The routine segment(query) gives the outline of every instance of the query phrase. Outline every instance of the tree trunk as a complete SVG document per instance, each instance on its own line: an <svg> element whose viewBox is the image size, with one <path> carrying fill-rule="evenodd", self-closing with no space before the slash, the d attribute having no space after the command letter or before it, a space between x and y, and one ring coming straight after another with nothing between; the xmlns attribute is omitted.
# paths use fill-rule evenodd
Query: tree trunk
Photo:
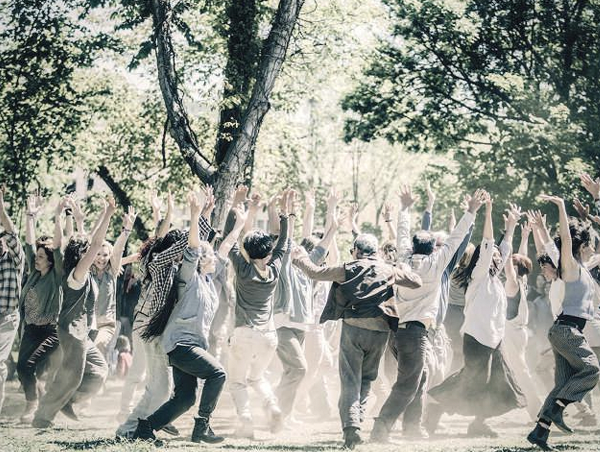
<svg viewBox="0 0 600 452"><path fill-rule="evenodd" d="M95 173L104 181L111 191L119 204L125 209L132 205L130 198L124 190L120 186L110 173L109 169L106 166L102 165L96 169ZM135 219L134 226L133 226L139 239L143 241L148 238L148 230L139 216Z"/></svg>
<svg viewBox="0 0 600 452"><path fill-rule="evenodd" d="M215 174L215 170L208 159L201 154L196 136L191 128L187 113L184 108L183 101L178 89L178 80L175 65L175 54L172 43L170 25L171 7L170 0L152 0L153 22L155 33L156 54L159 84L170 124L170 133L176 142L184 158L194 174L204 183L211 184Z"/></svg>
<svg viewBox="0 0 600 452"><path fill-rule="evenodd" d="M227 200L231 195L237 183L241 181L248 164L252 159L257 138L263 120L270 107L269 98L273 90L278 75L285 59L291 36L303 4L305 0L280 0L270 33L263 46L258 71L250 100L244 114L237 137L231 144L224 161L219 167L219 176L216 181L215 186L216 205L214 215L214 224L220 224L225 216L224 208Z"/></svg>
<svg viewBox="0 0 600 452"><path fill-rule="evenodd" d="M229 0L226 10L227 24L226 28L227 50L227 62L224 73L223 106L220 112L220 118L215 153L215 161L218 166L225 160L229 146L236 137L241 123L244 107L247 103L259 59L260 43L258 37L258 15L257 0Z"/></svg>

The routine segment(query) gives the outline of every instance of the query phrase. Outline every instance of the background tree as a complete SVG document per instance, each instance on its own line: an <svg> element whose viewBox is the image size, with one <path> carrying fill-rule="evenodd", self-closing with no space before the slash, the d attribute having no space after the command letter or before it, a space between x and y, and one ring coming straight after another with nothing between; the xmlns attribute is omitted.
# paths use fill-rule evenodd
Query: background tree
<svg viewBox="0 0 600 452"><path fill-rule="evenodd" d="M527 207L536 205L535 196L541 192L554 192L565 195L578 190L577 174L584 169L596 171L600 162L598 147L600 136L600 77L600 3L583 1L539 2L532 0L471 1L427 0L417 2L406 0L385 0L393 22L391 37L384 38L354 91L345 98L343 105L351 114L345 125L346 139L371 140L379 136L415 152L449 152L455 159L454 176L459 188L470 190L479 185L487 187L500 202L515 200ZM429 174L440 182L448 183L447 168L430 168ZM445 193L457 196L450 190Z"/></svg>

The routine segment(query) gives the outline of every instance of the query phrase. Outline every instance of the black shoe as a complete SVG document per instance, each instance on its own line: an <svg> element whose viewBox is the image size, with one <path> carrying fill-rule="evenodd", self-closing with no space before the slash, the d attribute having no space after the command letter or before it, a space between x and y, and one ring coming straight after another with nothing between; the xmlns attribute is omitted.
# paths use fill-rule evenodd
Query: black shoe
<svg viewBox="0 0 600 452"><path fill-rule="evenodd" d="M497 438L499 434L495 431L487 424L483 421L479 420L476 420L469 424L467 432L467 436L472 437L480 437Z"/></svg>
<svg viewBox="0 0 600 452"><path fill-rule="evenodd" d="M427 406L426 411L425 420L423 425L426 431L430 436L434 435L444 411L441 404L436 403L431 403Z"/></svg>
<svg viewBox="0 0 600 452"><path fill-rule="evenodd" d="M550 451L555 450L551 446L547 444L547 442L549 435L549 429L542 427L538 422L534 429L528 434L527 439L530 443L539 447L545 451Z"/></svg>
<svg viewBox="0 0 600 452"><path fill-rule="evenodd" d="M180 434L179 430L172 424L167 424L161 428L161 432L162 431L172 436L179 436Z"/></svg>
<svg viewBox="0 0 600 452"><path fill-rule="evenodd" d="M154 434L153 428L150 422L146 419L138 419L138 424L134 433L132 437L133 440L141 439L147 441L156 441L156 437Z"/></svg>
<svg viewBox="0 0 600 452"><path fill-rule="evenodd" d="M389 430L386 426L385 423L378 418L376 418L370 436L370 442L375 443L380 443L382 444L389 443Z"/></svg>
<svg viewBox="0 0 600 452"><path fill-rule="evenodd" d="M363 442L358 432L359 429L355 427L347 427L343 429L344 435L344 443L343 448L352 450L357 445Z"/></svg>
<svg viewBox="0 0 600 452"><path fill-rule="evenodd" d="M191 438L191 441L197 443L206 442L204 443L215 444L224 441L224 437L215 435L212 429L209 424L209 419L201 417L195 417L195 423Z"/></svg>
<svg viewBox="0 0 600 452"><path fill-rule="evenodd" d="M70 419L75 421L79 421L79 419L75 412L74 413L73 407L71 402L69 402L60 410L62 414L63 414Z"/></svg>
<svg viewBox="0 0 600 452"><path fill-rule="evenodd" d="M557 428L558 428L565 433L571 434L573 433L573 429L566 425L563 418L563 412L565 407L561 406L555 402L550 409L549 413L544 414L544 417L546 417L555 424Z"/></svg>

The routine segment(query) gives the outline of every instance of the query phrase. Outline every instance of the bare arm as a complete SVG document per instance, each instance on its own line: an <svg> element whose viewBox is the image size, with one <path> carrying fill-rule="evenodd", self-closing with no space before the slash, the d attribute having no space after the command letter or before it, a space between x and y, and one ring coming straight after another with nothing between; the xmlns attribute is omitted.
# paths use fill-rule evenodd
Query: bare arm
<svg viewBox="0 0 600 452"><path fill-rule="evenodd" d="M248 205L247 216L245 224L242 233L244 234L250 230L254 227L255 221L258 211L260 207L262 196L258 193L254 193L251 197Z"/></svg>
<svg viewBox="0 0 600 452"><path fill-rule="evenodd" d="M85 227L84 223L85 219L85 215L82 209L80 204L77 200L72 197L68 197L68 205L71 209L73 217L77 230L79 234L85 234Z"/></svg>
<svg viewBox="0 0 600 452"><path fill-rule="evenodd" d="M60 200L55 210L55 223L53 241L53 249L62 249L63 243L63 232L61 216L62 212L64 208L65 204L64 200Z"/></svg>
<svg viewBox="0 0 600 452"><path fill-rule="evenodd" d="M528 255L529 238L532 231L532 226L527 222L521 226L521 236L520 245L518 251L519 254L526 256Z"/></svg>
<svg viewBox="0 0 600 452"><path fill-rule="evenodd" d="M123 216L123 229L116 241L113 250L110 261L113 274L117 275L121 267L122 263L123 254L127 240L131 232L136 217L136 213L134 208L131 205L128 210L128 213Z"/></svg>
<svg viewBox="0 0 600 452"><path fill-rule="evenodd" d="M198 249L200 246L199 227L198 223L202 208L202 205L195 192L189 192L188 195L188 201L190 209L190 228L188 238L188 247L194 249Z"/></svg>
<svg viewBox="0 0 600 452"><path fill-rule="evenodd" d="M164 237L169 232L171 225L173 217L174 209L174 200L172 195L169 190L167 197L167 210L166 215L161 224L157 233L157 237Z"/></svg>
<svg viewBox="0 0 600 452"><path fill-rule="evenodd" d="M34 195L28 197L27 203L26 218L26 243L30 245L35 248L36 238L35 228L36 224L37 216L42 207L38 203L38 197Z"/></svg>
<svg viewBox="0 0 600 452"><path fill-rule="evenodd" d="M314 227L314 215L316 206L314 189L311 189L305 193L305 205L303 218L302 231L302 238L310 237L312 235Z"/></svg>
<svg viewBox="0 0 600 452"><path fill-rule="evenodd" d="M559 226L560 230L559 232L561 239L561 248L560 253L562 270L566 272L571 272L577 268L577 263L572 252L572 239L570 233L566 209L563 198L556 196L541 195L540 198L553 203L558 207L559 215Z"/></svg>
<svg viewBox="0 0 600 452"><path fill-rule="evenodd" d="M389 240L396 242L397 237L396 236L396 231L393 224L393 218L391 209L391 205L389 203L385 203L383 211L383 217L388 233Z"/></svg>
<svg viewBox="0 0 600 452"><path fill-rule="evenodd" d="M512 254L510 251L505 266L505 273L506 277L505 288L507 296L513 296L519 291L518 281L512 258ZM504 217L505 223L505 235L504 240L508 245L510 250L512 250L512 241L514 232L518 219L520 216L520 210L515 206L511 204L511 208Z"/></svg>
<svg viewBox="0 0 600 452"><path fill-rule="evenodd" d="M235 224L232 229L223 240L220 245L218 249L218 253L222 258L226 259L228 256L233 246L237 241L242 230L245 224L247 214L244 209L242 204L236 208L234 207L228 215L235 215Z"/></svg>
<svg viewBox="0 0 600 452"><path fill-rule="evenodd" d="M4 201L4 193L5 189L3 186L0 190L0 223L3 227L5 231L11 234L16 235L17 233L16 229L12 220L7 213L6 208Z"/></svg>
<svg viewBox="0 0 600 452"><path fill-rule="evenodd" d="M82 283L85 281L86 275L94 261L98 252L102 246L104 241L110 220L116 209L115 198L109 197L105 211L102 213L98 228L95 231L92 237L90 247L82 257L76 266L73 272L73 277L75 281Z"/></svg>

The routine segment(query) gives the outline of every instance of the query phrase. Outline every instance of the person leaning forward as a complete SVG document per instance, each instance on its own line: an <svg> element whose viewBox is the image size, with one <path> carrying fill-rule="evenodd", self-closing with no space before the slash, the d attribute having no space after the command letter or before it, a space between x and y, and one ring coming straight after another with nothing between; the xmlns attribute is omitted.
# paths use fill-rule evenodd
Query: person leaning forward
<svg viewBox="0 0 600 452"><path fill-rule="evenodd" d="M334 281L319 322L343 319L340 346L339 363L341 386L340 400L338 405L344 434L344 447L351 449L362 441L358 433L364 412L364 405L367 399L371 384L377 377L379 362L384 351L390 329L389 323L397 317L393 298L395 285L418 289L422 283L420 277L405 266L395 267L386 263L377 257L378 245L377 238L369 234L360 234L355 240L351 252L354 260L338 266L320 267L313 264L304 250L298 247L293 250L293 263L311 278L318 281Z"/></svg>

